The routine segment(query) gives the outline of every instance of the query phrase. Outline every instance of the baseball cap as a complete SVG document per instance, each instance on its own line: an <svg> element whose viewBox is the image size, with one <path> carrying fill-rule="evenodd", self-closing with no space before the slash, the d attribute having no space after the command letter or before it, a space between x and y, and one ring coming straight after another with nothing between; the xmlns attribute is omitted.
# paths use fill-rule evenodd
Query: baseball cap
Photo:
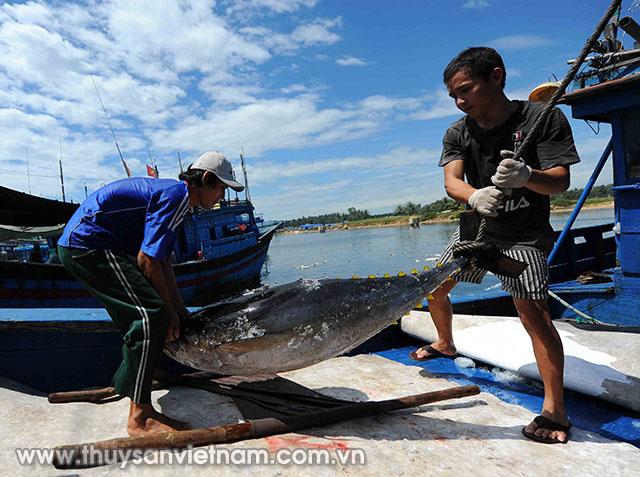
<svg viewBox="0 0 640 477"><path fill-rule="evenodd" d="M219 179L234 190L239 192L244 190L244 186L235 180L231 163L225 158L223 154L217 151L211 151L203 154L188 168L193 169L197 169L211 172Z"/></svg>

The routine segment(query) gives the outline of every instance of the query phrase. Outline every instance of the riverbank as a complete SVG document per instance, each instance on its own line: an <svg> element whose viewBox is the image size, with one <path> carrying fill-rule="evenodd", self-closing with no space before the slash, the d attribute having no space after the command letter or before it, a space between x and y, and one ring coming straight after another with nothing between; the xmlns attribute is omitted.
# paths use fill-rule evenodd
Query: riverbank
<svg viewBox="0 0 640 477"><path fill-rule="evenodd" d="M583 207L583 209L587 210L606 209L614 209L614 201L611 197L606 199L596 199L592 201L587 201ZM575 202L573 205L561 206L551 206L551 213L563 213L572 212L575 206Z"/></svg>
<svg viewBox="0 0 640 477"><path fill-rule="evenodd" d="M360 229L409 226L410 220L413 216L391 216L359 220L333 226L329 226L305 230L290 230L282 229L278 230L277 234L295 234L318 233L329 231L355 229ZM582 210L612 209L614 206L614 202L612 198L598 198L587 200ZM454 222L458 220L459 216L459 211L454 211L449 213L444 213L437 217L426 219L421 219L419 224L433 224ZM551 205L551 213L556 214L569 213L573 211L575 204Z"/></svg>

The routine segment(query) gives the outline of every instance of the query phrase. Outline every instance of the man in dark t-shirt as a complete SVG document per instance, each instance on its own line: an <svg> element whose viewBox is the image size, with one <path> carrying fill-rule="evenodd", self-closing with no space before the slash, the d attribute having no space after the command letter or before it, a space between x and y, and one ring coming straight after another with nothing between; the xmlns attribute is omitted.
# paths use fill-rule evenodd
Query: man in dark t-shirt
<svg viewBox="0 0 640 477"><path fill-rule="evenodd" d="M511 100L511 110L505 120L493 128L483 129L470 114L453 123L444 135L442 156L438 165L442 167L457 160L462 160L466 182L476 189L494 186L492 178L503 159L500 153L509 156L508 152L526 137L545 104ZM487 217L488 235L491 241L504 248L519 245L531 246L547 252L551 250L554 240L553 231L549 223L550 204L548 195L539 193L526 187L512 188L510 196L503 198L503 206L496 217ZM537 140L524 157L525 162L532 170L545 171L558 166L566 166L579 162L568 121L560 110L554 109L542 128Z"/></svg>
<svg viewBox="0 0 640 477"><path fill-rule="evenodd" d="M444 80L450 95L466 116L451 125L445 134L440 165L444 168L445 186L448 195L457 201L466 204L487 219L485 240L497 245L504 254L527 263L527 267L520 277L514 278L497 275L506 291L511 294L520 319L530 336L545 391L542 413L521 430L526 437L545 443L565 443L568 439L571 425L567 418L563 398L563 378L564 358L561 340L551 320L547 301L548 291L548 271L546 259L555 239L549 221L549 196L566 190L569 185L569 165L579 162L568 121L558 109L553 110L531 147L525 152L523 161L513 159L513 152L530 131L543 106L536 103L509 100L504 94L505 68L501 56L494 49L481 47L464 50L445 69ZM458 273L429 296L429 309L438 333L438 340L411 353L412 358L420 361L439 357L453 358L457 355L452 334L452 309L448 294L459 281L480 282L486 271L471 268ZM452 257L452 245L460 239L457 231L440 259L443 263Z"/></svg>

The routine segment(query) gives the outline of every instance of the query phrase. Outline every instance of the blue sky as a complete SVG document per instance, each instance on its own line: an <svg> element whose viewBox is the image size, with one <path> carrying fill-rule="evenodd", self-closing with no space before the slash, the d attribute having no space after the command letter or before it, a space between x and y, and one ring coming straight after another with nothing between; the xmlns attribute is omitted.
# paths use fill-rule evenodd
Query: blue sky
<svg viewBox="0 0 640 477"><path fill-rule="evenodd" d="M443 135L448 125L460 116L442 85L441 72L451 58L467 46L492 45L502 53L507 67L507 96L522 100L533 87L555 75L560 79L567 71L566 60L576 56L610 1L440 0L292 0L198 1L139 0L100 2L4 2L0 7L0 185L59 199L58 158L62 156L68 199L83 200L85 184L90 191L124 174L92 82L93 78L105 103L123 154L134 174L144 175L149 151L157 162L162 177L176 177L178 170L177 151L188 164L205 150L220 149L237 168L241 148L245 148L252 198L265 219L281 219L356 208L382 213L407 200L425 203L444 197L442 171L437 166ZM572 168L572 186L583 186L611 131L605 124L596 136L585 123L572 120L574 134L583 163ZM628 16L636 1L624 0L622 13ZM605 170L600 183L610 182L611 170Z"/></svg>

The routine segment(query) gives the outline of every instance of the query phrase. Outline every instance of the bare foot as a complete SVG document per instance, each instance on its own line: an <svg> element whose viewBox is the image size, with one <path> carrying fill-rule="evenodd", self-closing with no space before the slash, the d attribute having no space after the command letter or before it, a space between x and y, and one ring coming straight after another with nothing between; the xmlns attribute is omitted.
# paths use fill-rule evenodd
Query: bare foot
<svg viewBox="0 0 640 477"><path fill-rule="evenodd" d="M157 411L149 404L136 404L132 402L127 427L127 433L132 437L146 436L164 432L169 432L181 430L186 430L191 428L190 424L186 422L171 418Z"/></svg>

